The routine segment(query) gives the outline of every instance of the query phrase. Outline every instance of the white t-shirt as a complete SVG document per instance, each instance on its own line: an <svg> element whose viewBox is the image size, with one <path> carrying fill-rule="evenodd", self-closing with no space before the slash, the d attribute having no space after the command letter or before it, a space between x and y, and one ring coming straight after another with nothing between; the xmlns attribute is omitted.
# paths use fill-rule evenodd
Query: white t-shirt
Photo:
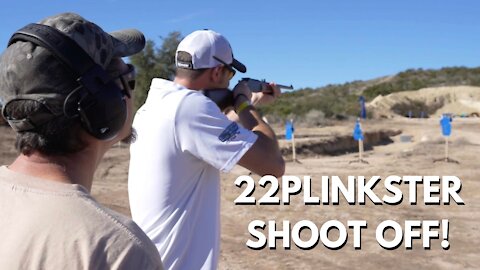
<svg viewBox="0 0 480 270"><path fill-rule="evenodd" d="M227 119L215 103L201 93L163 79L153 79L146 103L137 112L133 124L138 134L136 142L132 144L128 186L130 203L133 220L143 229L156 245L166 269L216 269L219 254L220 232L220 171L229 172L258 138L254 133Z"/></svg>

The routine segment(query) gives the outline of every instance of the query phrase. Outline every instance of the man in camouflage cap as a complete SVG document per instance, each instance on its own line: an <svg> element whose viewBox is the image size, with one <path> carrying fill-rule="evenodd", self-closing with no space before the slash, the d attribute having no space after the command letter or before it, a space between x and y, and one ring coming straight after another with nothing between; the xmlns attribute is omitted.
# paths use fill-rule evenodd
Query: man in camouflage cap
<svg viewBox="0 0 480 270"><path fill-rule="evenodd" d="M17 31L12 37L0 60L0 102L3 106L2 114L16 132L16 145L19 155L10 165L0 167L0 232L2 239L0 246L0 269L163 269L162 263L155 247L137 225L129 219L102 206L93 199L90 194L94 173L106 151L119 140L129 141L133 138L131 93L134 81L133 66L125 64L121 58L141 51L146 43L143 34L136 30L124 30L108 34L96 25L73 13L64 13L44 19L38 24L32 24Z"/></svg>

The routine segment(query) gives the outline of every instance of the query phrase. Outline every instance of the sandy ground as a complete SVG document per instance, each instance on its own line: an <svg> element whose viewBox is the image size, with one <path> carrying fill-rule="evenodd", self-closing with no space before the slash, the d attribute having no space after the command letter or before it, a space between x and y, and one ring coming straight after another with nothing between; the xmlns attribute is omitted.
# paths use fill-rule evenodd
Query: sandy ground
<svg viewBox="0 0 480 270"><path fill-rule="evenodd" d="M237 205L233 202L243 191L245 187L239 188L233 183L238 176L248 174L247 170L237 166L230 174L222 174L222 223L220 269L478 269L480 265L480 235L477 231L480 225L480 182L477 178L479 168L477 156L480 151L480 119L457 119L453 120L453 130L450 146L450 157L460 163L432 162L444 156L444 144L437 119L400 119L385 121L367 121L363 123L364 131L378 129L400 129L402 134L392 137L393 143L373 147L363 155L368 164L349 162L358 159L358 153L330 156L299 156L301 163L288 162L286 174L302 177L307 175L312 177L312 195L321 196L320 176L340 176L345 184L348 176L364 176L368 179L376 174L384 178L390 175L454 175L462 180L462 189L459 195L464 201L465 205L425 205L422 200L423 185L418 186L418 205L409 205L408 200L408 185L402 184L400 188L404 194L404 201L398 205L375 205L367 199L366 205L350 205L341 197L339 205L304 205L302 193L291 197L291 205ZM254 220L277 220L277 229L281 229L283 220L289 220L292 225L301 220L310 220L319 227L328 220L337 220L345 224L349 220L367 220L368 228L362 230L361 249L354 249L352 229L346 229L349 235L346 245L336 250L330 250L320 242L310 250L299 249L292 241L290 249L283 249L281 240L276 241L276 249L253 250L246 246L247 240L256 240L248 231L248 224ZM414 239L412 250L406 249L404 242L395 250L386 250L378 244L375 237L375 229L380 222L392 219L403 226L404 220L450 220L449 237L450 249L444 250L440 244L443 238L431 240L431 249L423 249L421 239ZM127 189L128 147L117 146L108 152L96 174L92 193L98 201L129 216ZM335 127L317 128L297 128L296 135L309 137L344 134L350 133L354 123L344 121ZM15 156L13 148L13 133L7 128L1 127L2 164L8 164ZM380 198L387 193L381 181L374 190ZM253 194L257 199L264 195L267 189L258 186ZM333 241L338 238L338 230L331 230L328 237ZM310 236L309 230L303 230L300 237L305 240ZM411 136L411 142L402 142L401 136ZM389 230L386 234L386 240L393 240L393 234ZM258 176L253 175L254 180L259 180Z"/></svg>

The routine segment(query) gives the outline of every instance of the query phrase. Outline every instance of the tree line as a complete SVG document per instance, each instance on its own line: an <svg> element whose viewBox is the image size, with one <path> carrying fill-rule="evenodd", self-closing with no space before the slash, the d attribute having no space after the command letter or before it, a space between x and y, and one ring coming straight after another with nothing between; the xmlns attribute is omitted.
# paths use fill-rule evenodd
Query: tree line
<svg viewBox="0 0 480 270"><path fill-rule="evenodd" d="M138 109L145 101L153 78L173 79L175 72L175 53L179 43L183 37L180 32L175 31L168 34L168 37L161 37L162 43L160 47L156 46L155 42L151 40L147 40L146 45L143 51L130 57L129 58L130 63L134 65L136 70L135 103L135 109Z"/></svg>

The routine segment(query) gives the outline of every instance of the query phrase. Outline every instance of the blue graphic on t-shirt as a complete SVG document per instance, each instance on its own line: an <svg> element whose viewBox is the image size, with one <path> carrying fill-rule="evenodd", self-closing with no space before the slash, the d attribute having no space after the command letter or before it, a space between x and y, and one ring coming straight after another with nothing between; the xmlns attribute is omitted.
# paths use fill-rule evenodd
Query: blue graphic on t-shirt
<svg viewBox="0 0 480 270"><path fill-rule="evenodd" d="M234 122L233 122L228 126L227 126L219 136L218 139L223 142L229 141L233 140L236 136L236 135L240 133L238 124Z"/></svg>

